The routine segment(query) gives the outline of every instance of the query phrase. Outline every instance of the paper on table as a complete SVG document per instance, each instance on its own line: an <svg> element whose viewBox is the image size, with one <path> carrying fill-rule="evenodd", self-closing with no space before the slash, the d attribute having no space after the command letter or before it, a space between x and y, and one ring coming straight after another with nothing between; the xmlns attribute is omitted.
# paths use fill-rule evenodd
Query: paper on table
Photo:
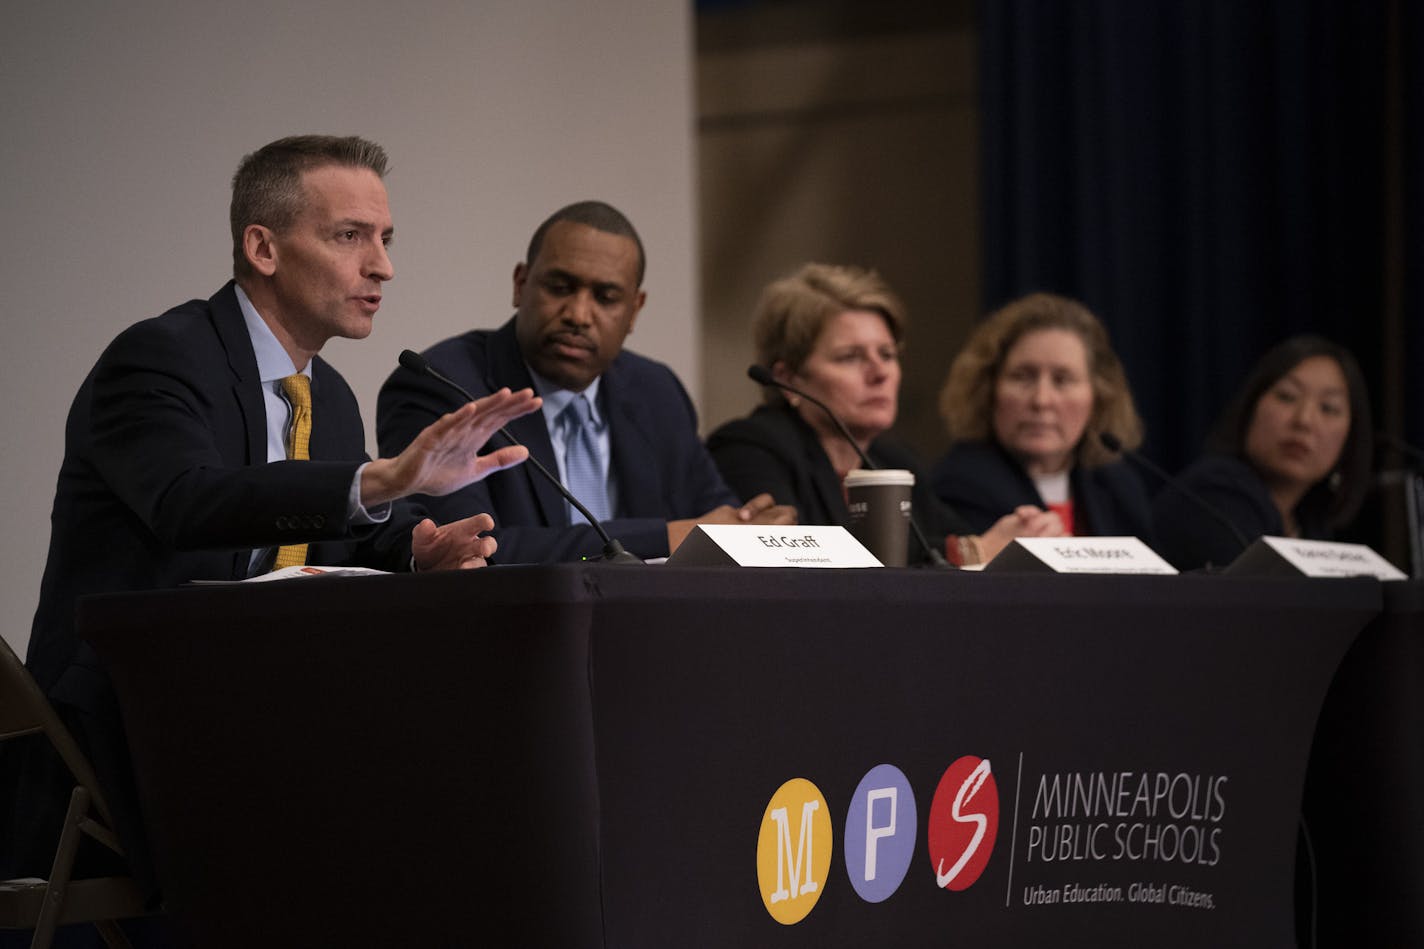
<svg viewBox="0 0 1424 949"><path fill-rule="evenodd" d="M295 565L236 581L224 580L194 580L189 583L210 585L244 583L254 583L314 576L350 576L381 575L389 572L375 569L351 566L345 567L333 567L309 565Z"/></svg>

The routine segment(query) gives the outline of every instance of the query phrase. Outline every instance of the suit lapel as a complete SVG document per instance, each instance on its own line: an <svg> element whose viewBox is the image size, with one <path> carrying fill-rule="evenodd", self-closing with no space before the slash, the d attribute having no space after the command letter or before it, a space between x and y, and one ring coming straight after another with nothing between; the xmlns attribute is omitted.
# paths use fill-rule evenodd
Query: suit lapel
<svg viewBox="0 0 1424 949"><path fill-rule="evenodd" d="M1005 508L1006 513L1023 503L1031 503L1047 511L1047 505L1027 471L1009 452L996 442L994 447L1004 467L1019 490L1014 492L1012 484L1004 483L1005 492L997 506ZM1023 502L1020 498L1029 499Z"/></svg>
<svg viewBox="0 0 1424 949"><path fill-rule="evenodd" d="M492 335L487 352L484 383L489 392L505 387L515 390L534 386L518 348L513 318ZM552 475L558 478L558 466L542 410L514 420L506 427ZM522 465L507 474L528 479L528 487L539 508L543 523L553 526L568 526L569 520L565 500L556 488L530 465Z"/></svg>
<svg viewBox="0 0 1424 949"><path fill-rule="evenodd" d="M213 324L226 353L232 376L232 391L243 418L247 451L246 463L250 465L265 464L267 460L266 447L266 415L255 354L236 296L233 283L229 283L210 299Z"/></svg>
<svg viewBox="0 0 1424 949"><path fill-rule="evenodd" d="M629 390L617 359L601 378L600 393L609 426L611 454L610 465L616 479L619 497L615 501L615 516L664 519L663 500L665 493L660 470L654 459L669 456L650 441L649 434L653 427L647 416L647 408L634 392Z"/></svg>
<svg viewBox="0 0 1424 949"><path fill-rule="evenodd" d="M1070 499L1073 505L1075 533L1086 535L1096 533L1099 529L1101 511L1097 510L1095 494L1088 489L1089 474L1081 464L1075 464L1070 473Z"/></svg>
<svg viewBox="0 0 1424 949"><path fill-rule="evenodd" d="M266 433L266 413L254 349L234 289L234 283L230 281L210 299L211 317L215 331L225 351L232 378L231 391L243 420L247 465L267 464ZM240 550L233 553L231 568L233 578L246 577L249 567L250 551Z"/></svg>
<svg viewBox="0 0 1424 949"><path fill-rule="evenodd" d="M310 457L319 460L352 460L365 456L365 432L358 413L353 415L340 396L347 391L336 370L318 355L312 359L312 423L310 447Z"/></svg>
<svg viewBox="0 0 1424 949"><path fill-rule="evenodd" d="M787 406L784 411L791 413L794 427L800 437L800 448L806 463L806 469L810 474L811 487L831 523L848 525L850 517L843 490L836 477L834 468L816 433L799 415L794 408Z"/></svg>

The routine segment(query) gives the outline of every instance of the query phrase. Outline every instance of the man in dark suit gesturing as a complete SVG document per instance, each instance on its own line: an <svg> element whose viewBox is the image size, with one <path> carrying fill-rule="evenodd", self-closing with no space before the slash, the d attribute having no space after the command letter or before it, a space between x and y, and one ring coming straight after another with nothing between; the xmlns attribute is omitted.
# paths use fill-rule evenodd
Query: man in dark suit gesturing
<svg viewBox="0 0 1424 949"><path fill-rule="evenodd" d="M643 244L625 215L603 202L586 201L563 208L540 225L513 276L514 317L497 330L475 330L437 344L424 353L431 366L478 397L501 387L533 387L544 400L543 411L516 421L509 429L551 471L558 471L574 493L629 551L646 559L669 555L696 523L793 523L796 512L763 494L741 505L725 484L698 437L696 415L686 391L668 367L622 348L645 301ZM531 470L510 470L428 503L432 511L452 517L483 510L494 515L499 562L558 561L596 555L603 547L597 535L553 487ZM378 398L378 438L382 452L402 450L431 419L460 405L461 397L436 379L399 367L385 383Z"/></svg>
<svg viewBox="0 0 1424 949"><path fill-rule="evenodd" d="M142 864L141 842L130 800L127 755L111 690L94 653L76 637L75 600L89 593L171 587L193 580L239 580L284 564L358 565L394 571L479 566L496 550L484 512L439 527L405 497L445 494L525 459L523 448L478 453L493 431L540 405L532 391L501 391L433 420L396 456L371 461L364 453L364 431L355 398L340 374L316 354L330 337L367 337L393 269L386 248L393 231L383 179L387 159L381 147L358 138L303 136L276 141L244 158L233 180L231 215L235 278L208 300L194 300L121 332L85 379L71 407L52 517L53 531L26 664L93 755L129 853Z"/></svg>

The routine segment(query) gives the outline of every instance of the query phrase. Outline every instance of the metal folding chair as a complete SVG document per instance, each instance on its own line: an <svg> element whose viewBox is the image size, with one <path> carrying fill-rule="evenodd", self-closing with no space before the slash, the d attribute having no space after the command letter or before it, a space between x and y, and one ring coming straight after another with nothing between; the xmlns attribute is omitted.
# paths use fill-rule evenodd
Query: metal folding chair
<svg viewBox="0 0 1424 949"><path fill-rule="evenodd" d="M129 949L130 944L115 920L150 915L139 887L128 877L71 878L75 857L85 834L122 856L106 803L98 787L93 768L68 729L9 645L0 637L0 743L26 735L43 734L60 757L75 782L48 879L25 878L0 881L0 929L33 930L32 949L48 949L58 926L92 922L111 949Z"/></svg>

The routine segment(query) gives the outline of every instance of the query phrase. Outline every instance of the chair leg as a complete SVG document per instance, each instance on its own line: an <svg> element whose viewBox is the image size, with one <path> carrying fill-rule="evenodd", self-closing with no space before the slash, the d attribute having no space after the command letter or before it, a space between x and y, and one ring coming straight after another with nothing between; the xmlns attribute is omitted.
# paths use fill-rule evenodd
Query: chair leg
<svg viewBox="0 0 1424 949"><path fill-rule="evenodd" d="M44 898L31 943L31 949L49 949L55 935L72 869L82 835L81 824L86 819L89 806L90 794L84 787L78 786L73 790L45 892Z"/></svg>

